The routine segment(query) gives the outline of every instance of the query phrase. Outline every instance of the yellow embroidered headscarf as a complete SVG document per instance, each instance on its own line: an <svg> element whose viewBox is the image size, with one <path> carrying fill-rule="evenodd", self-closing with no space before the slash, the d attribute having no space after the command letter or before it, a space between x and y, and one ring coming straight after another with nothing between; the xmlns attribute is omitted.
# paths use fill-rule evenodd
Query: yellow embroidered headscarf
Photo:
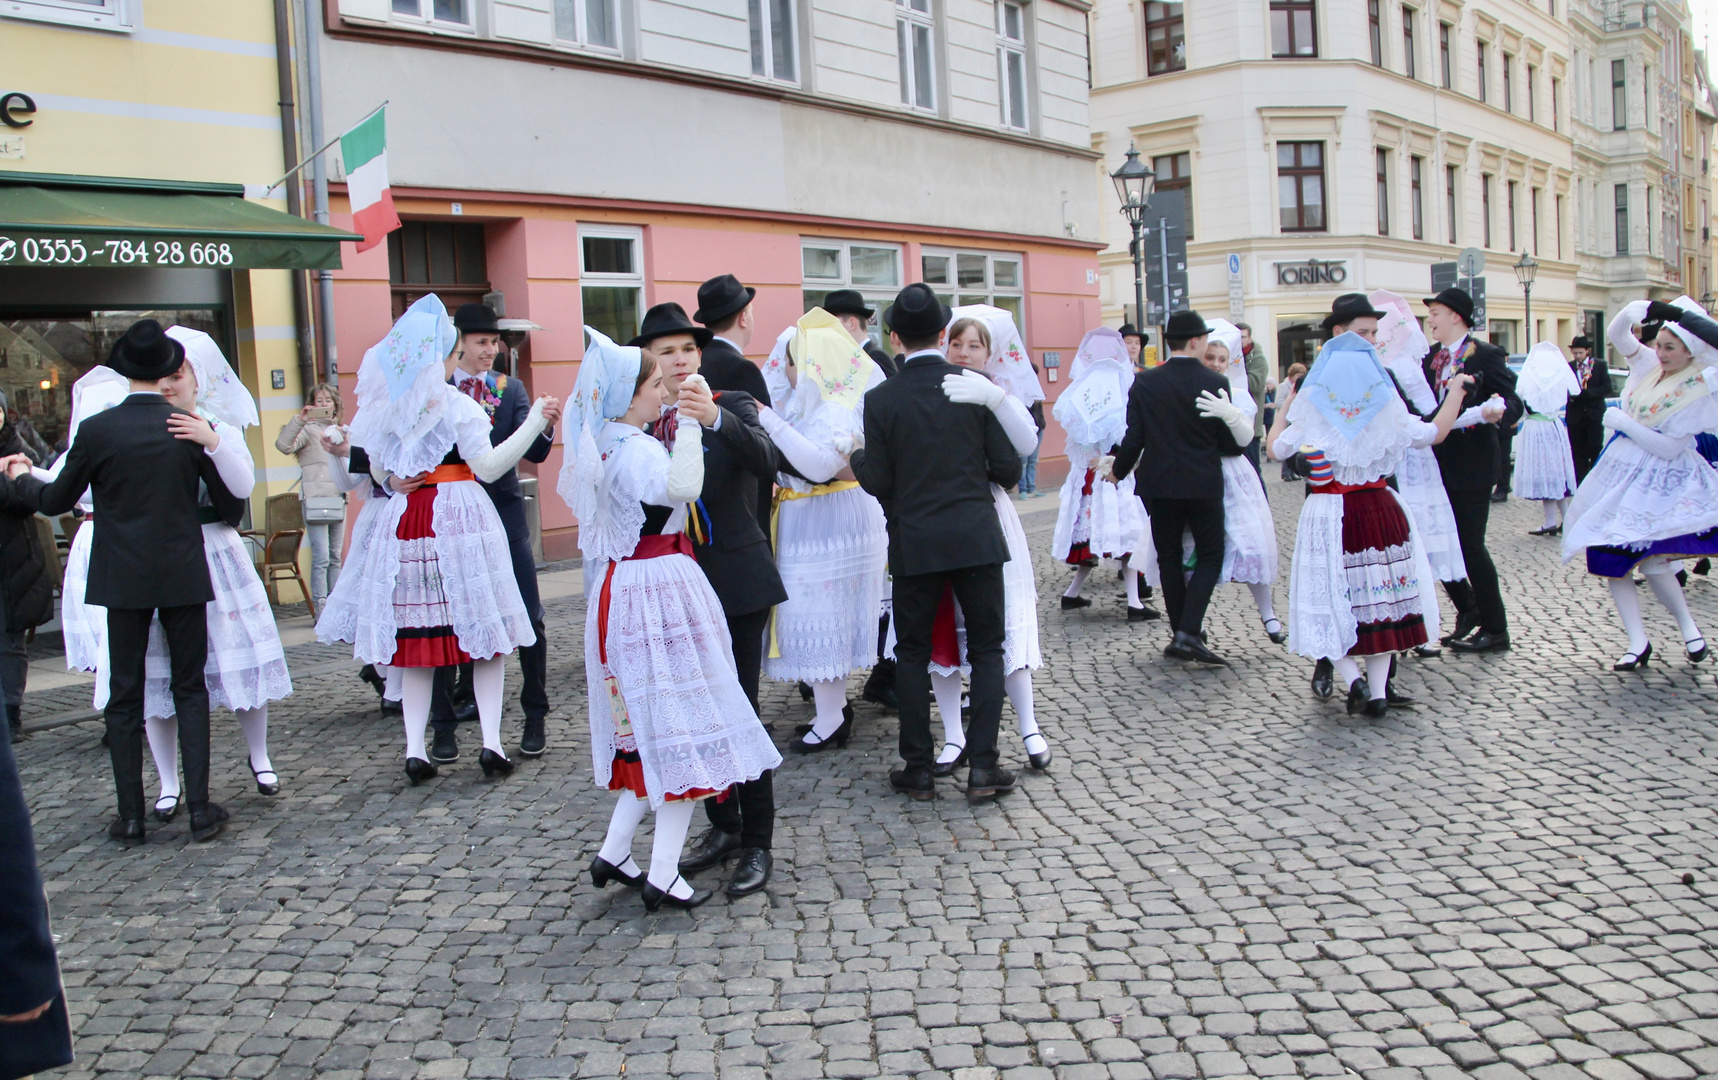
<svg viewBox="0 0 1718 1080"><path fill-rule="evenodd" d="M849 409L855 408L868 387L874 363L836 318L820 307L814 307L797 321L797 333L787 347L798 370L796 398L813 386L821 400ZM802 414L810 414L814 402L806 402L801 410Z"/></svg>

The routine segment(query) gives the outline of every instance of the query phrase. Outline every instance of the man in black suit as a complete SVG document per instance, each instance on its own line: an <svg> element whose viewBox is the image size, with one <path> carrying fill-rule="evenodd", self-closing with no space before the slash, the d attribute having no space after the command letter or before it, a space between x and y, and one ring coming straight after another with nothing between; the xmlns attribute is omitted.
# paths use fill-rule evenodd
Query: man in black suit
<svg viewBox="0 0 1718 1080"><path fill-rule="evenodd" d="M546 688L547 639L525 504L516 469L510 469L495 481L482 484L493 503L506 533L513 572L536 637L535 644L518 648L522 678L520 703L525 720L518 752L525 757L540 757L545 750L548 703ZM461 304L453 318L460 337L450 384L477 401L491 419L491 445L499 445L516 432L528 415L533 402L522 381L492 370L502 344L495 311L486 303ZM431 761L440 764L457 761L459 754L455 733L456 713L453 703L456 671L461 683L470 686L471 664L436 669L432 709L433 741L429 752ZM553 426L560 414L560 402L550 397L544 411L550 425L524 454L524 459L540 465L553 449Z"/></svg>
<svg viewBox="0 0 1718 1080"><path fill-rule="evenodd" d="M934 798L929 669L934 623L946 587L951 588L964 614L971 679L968 800L976 803L1013 790L1015 774L998 766L997 735L1003 698L1005 617L1002 567L1009 557L989 486L1013 487L1021 475L1022 461L991 411L952 403L942 390L943 377L961 371L945 359L938 346L951 313L924 284L905 287L885 315L893 345L905 356L899 373L865 395L865 445L849 459L857 481L882 504L887 520L895 629L900 722L899 749L906 766L891 773L892 788L918 800Z"/></svg>
<svg viewBox="0 0 1718 1080"><path fill-rule="evenodd" d="M1202 415L1197 405L1202 394L1227 396L1228 380L1203 366L1202 359L1211 332L1197 312L1173 312L1163 334L1171 356L1165 363L1139 373L1129 391L1127 432L1116 452L1111 472L1118 479L1124 478L1141 461L1145 466L1135 478L1136 490L1146 506L1158 557L1164 602L1174 634L1165 652L1165 657L1226 666L1226 662L1204 645L1202 621L1221 572L1224 536L1222 456L1240 454L1243 449L1223 420ZM1189 581L1183 577L1183 534L1192 532L1197 563Z"/></svg>
<svg viewBox="0 0 1718 1080"><path fill-rule="evenodd" d="M734 275L728 274L705 281L698 290L698 308L692 318L703 325L711 338L701 348L701 365L698 370L713 389L743 392L759 403L769 403L770 397L760 368L744 356L755 333L754 288L742 285ZM774 473L767 480L760 480L756 506L761 528L767 530L773 495Z"/></svg>
<svg viewBox="0 0 1718 1080"><path fill-rule="evenodd" d="M1493 488L1498 481L1499 423L1512 428L1522 417L1523 406L1515 391L1515 377L1501 347L1471 339L1472 297L1460 288L1448 288L1428 300L1427 333L1435 344L1422 363L1428 381L1440 404L1447 395L1449 377L1463 372L1474 376L1455 428L1435 450L1455 520L1469 579L1444 585L1457 610L1456 627L1443 642L1458 652L1504 651L1510 647L1506 614L1497 573L1485 542Z"/></svg>
<svg viewBox="0 0 1718 1080"><path fill-rule="evenodd" d="M679 303L664 303L647 310L638 336L629 343L655 358L668 389L681 397L677 408L691 412L703 426L704 486L688 520L696 558L722 605L730 633L739 682L756 712L764 636L772 607L788 598L763 526L757 498L773 481L781 463L775 446L758 422L756 398L742 386L762 379L758 368L744 357L709 368L711 332L690 322ZM758 779L737 785L726 800L703 800L711 826L678 864L685 875L703 871L737 854L738 864L726 890L730 896L743 896L761 890L771 878L774 813L773 770L766 770ZM710 387L692 393L687 379L701 373ZM675 424L658 421L657 430L675 431Z"/></svg>
<svg viewBox="0 0 1718 1080"><path fill-rule="evenodd" d="M1573 359L1570 365L1582 390L1568 401L1566 416L1576 474L1578 483L1585 478L1602 450L1604 437L1602 419L1612 388L1607 364L1601 356L1595 355L1591 338L1583 335L1573 338L1570 348Z"/></svg>
<svg viewBox="0 0 1718 1080"><path fill-rule="evenodd" d="M184 363L184 348L151 319L133 325L114 347L107 364L131 380L131 394L119 405L84 420L57 479L47 484L13 468L12 482L20 499L50 517L69 511L86 488L92 490L96 523L87 581L86 602L107 608L110 696L105 712L119 813L108 834L127 845L145 841L142 765L145 655L152 618L160 619L170 656L173 693L193 840L212 839L229 815L209 798L209 705L204 673L207 651L206 604L215 599L202 542L198 480L207 486L217 518L236 526L245 508L225 487L208 452L176 429L172 417L195 417L168 404L155 387Z"/></svg>
<svg viewBox="0 0 1718 1080"><path fill-rule="evenodd" d="M1131 363L1136 374L1144 370L1143 363L1143 337L1140 331L1130 322L1124 322L1119 331Z"/></svg>

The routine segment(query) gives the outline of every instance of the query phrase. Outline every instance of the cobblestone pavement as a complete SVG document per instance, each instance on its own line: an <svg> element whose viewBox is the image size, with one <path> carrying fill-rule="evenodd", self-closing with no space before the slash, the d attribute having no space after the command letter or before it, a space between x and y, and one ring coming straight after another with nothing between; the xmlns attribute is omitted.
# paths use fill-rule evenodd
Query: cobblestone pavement
<svg viewBox="0 0 1718 1080"><path fill-rule="evenodd" d="M1094 576L1095 608L1065 616L1055 602L1068 574L1046 558L1054 495L1022 504L1038 556L1045 653L1037 700L1057 761L999 804L972 808L952 789L921 805L888 794L895 722L867 705L848 749L789 761L779 775L776 879L768 894L652 917L628 889L593 890L586 873L611 803L589 780L577 596L551 605L551 752L502 783L485 783L471 754L420 789L403 782L400 733L333 648L294 646L297 694L275 710L274 756L287 789L276 801L253 794L236 725L217 716L215 788L235 818L216 843L188 847L183 819L126 853L104 839L112 792L95 724L44 731L20 747L77 1034L76 1076L325 1078L655 1076L1124 1080L1233 1076L1676 1078L1718 1074L1718 881L1714 881L1714 665L1688 666L1667 615L1644 600L1663 664L1626 676L1608 670L1623 645L1603 587L1556 561L1556 542L1527 538L1539 509L1517 501L1498 509L1491 526L1518 647L1505 655L1405 662L1401 682L1422 704L1369 723L1308 695L1308 664L1267 643L1243 589L1220 589L1211 622L1213 645L1234 659L1233 671L1197 670L1161 659L1162 624L1125 624L1112 577ZM789 687L770 686L765 711L780 740L809 712ZM1287 570L1299 493L1272 480ZM1718 590L1694 578L1695 614L1718 632ZM1006 740L1004 763L1023 764L1018 739Z"/></svg>

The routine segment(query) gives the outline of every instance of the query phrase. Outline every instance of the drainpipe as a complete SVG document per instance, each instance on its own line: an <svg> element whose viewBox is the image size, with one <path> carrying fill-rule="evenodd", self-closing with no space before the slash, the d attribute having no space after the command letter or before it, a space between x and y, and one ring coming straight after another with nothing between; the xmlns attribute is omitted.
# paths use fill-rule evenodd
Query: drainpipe
<svg viewBox="0 0 1718 1080"><path fill-rule="evenodd" d="M274 0L275 26L277 46L277 72L283 146L283 166L288 172L298 165L298 137L292 67L292 14L289 0ZM309 308L308 287L304 272L294 269L290 274L292 283L295 335L298 344L301 385L308 389L315 381L315 351ZM302 218L301 180L294 175L286 186L288 213Z"/></svg>
<svg viewBox="0 0 1718 1080"><path fill-rule="evenodd" d="M322 21L318 0L302 0L307 84L306 102L312 147L321 147L324 142L320 61L320 40ZM324 379L337 383L338 367L334 311L332 270L317 270L317 295L320 312L320 339L322 346ZM311 165L315 221L327 225L329 220L326 154L317 154Z"/></svg>

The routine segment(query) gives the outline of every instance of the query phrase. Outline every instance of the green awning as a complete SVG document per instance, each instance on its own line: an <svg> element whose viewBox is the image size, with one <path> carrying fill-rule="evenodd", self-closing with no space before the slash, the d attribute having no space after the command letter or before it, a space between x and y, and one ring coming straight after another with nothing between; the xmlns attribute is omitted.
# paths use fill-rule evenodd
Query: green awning
<svg viewBox="0 0 1718 1080"><path fill-rule="evenodd" d="M293 216L246 200L240 185L0 172L0 266L215 268L233 270L264 269L339 269L341 241L360 241L363 236Z"/></svg>

